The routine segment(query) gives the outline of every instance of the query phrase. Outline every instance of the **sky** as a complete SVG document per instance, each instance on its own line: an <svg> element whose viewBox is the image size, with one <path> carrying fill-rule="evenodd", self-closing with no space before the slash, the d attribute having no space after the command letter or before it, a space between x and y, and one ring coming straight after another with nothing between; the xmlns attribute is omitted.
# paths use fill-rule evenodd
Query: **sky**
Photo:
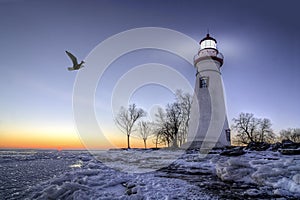
<svg viewBox="0 0 300 200"><path fill-rule="evenodd" d="M72 108L72 95L77 73L66 70L72 64L64 51L68 50L76 55L80 60L85 59L94 48L103 41L116 34L130 29L144 27L163 27L181 32L199 42L206 34L208 28L210 33L218 42L218 48L225 58L221 71L226 93L227 109L229 122L241 112L251 112L257 117L269 118L272 122L274 131L278 133L281 129L300 127L300 108L299 104L300 68L299 64L300 44L299 2L295 0L277 1L268 0L254 1L229 0L225 1L177 0L125 0L121 1L111 0L87 1L53 0L0 0L0 92L0 148L83 148L84 146L77 131ZM185 61L169 53L157 50L145 49L123 55L113 63L99 82L95 97L95 112L98 120L102 123L105 134L116 147L126 146L126 138L114 125L112 116L107 109L110 104L110 96L115 85L122 75L135 66L151 62L166 64L179 71L193 86L195 79L195 69ZM154 84L139 88L132 96L130 100L149 112L156 105L163 106L174 100L174 96L170 90ZM133 137L133 146L142 146L142 141ZM101 142L94 147L102 148Z"/></svg>

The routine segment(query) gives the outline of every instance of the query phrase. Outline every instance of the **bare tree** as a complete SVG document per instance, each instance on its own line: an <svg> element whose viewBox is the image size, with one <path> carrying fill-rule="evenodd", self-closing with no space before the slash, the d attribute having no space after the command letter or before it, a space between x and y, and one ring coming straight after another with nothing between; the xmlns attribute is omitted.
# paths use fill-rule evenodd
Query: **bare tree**
<svg viewBox="0 0 300 200"><path fill-rule="evenodd" d="M290 129L282 130L280 132L280 138L281 140L285 140L287 139L292 141L298 143L300 142L300 128L288 128Z"/></svg>
<svg viewBox="0 0 300 200"><path fill-rule="evenodd" d="M253 114L247 113L240 113L239 117L233 119L233 123L232 129L237 131L237 137L239 138L240 142L244 144L248 144L250 142L254 142L255 140L255 132L253 132L257 129L258 123L256 119L255 119Z"/></svg>
<svg viewBox="0 0 300 200"><path fill-rule="evenodd" d="M170 145L172 141L171 135L170 134L167 128L163 127L159 129L157 129L156 134L156 149L158 144L163 144L168 146L166 147L170 147Z"/></svg>
<svg viewBox="0 0 300 200"><path fill-rule="evenodd" d="M233 121L232 129L236 131L237 132L236 136L237 140L237 143L247 144L251 142L271 142L274 138L274 134L271 128L271 121L268 119L261 119L255 118L253 114L251 113L240 113L238 118L234 118Z"/></svg>
<svg viewBox="0 0 300 200"><path fill-rule="evenodd" d="M236 134L232 134L231 137L231 144L234 146L242 146L246 144L242 142L241 138L239 138Z"/></svg>
<svg viewBox="0 0 300 200"><path fill-rule="evenodd" d="M143 139L145 150L147 147L147 141L148 137L152 135L153 133L153 128L151 123L150 122L142 121L139 124L139 136Z"/></svg>
<svg viewBox="0 0 300 200"><path fill-rule="evenodd" d="M262 142L273 143L275 138L274 135L273 130L271 128L272 124L270 120L265 118L257 120L259 121L258 131L259 141L260 142Z"/></svg>
<svg viewBox="0 0 300 200"><path fill-rule="evenodd" d="M155 132L156 137L155 141L156 147L157 149L158 144L165 144L169 147L172 140L170 133L168 130L168 124L167 120L166 113L162 108L159 108L157 114L155 114L155 115L157 119L155 125L156 125Z"/></svg>
<svg viewBox="0 0 300 200"><path fill-rule="evenodd" d="M187 137L187 133L189 124L191 108L192 100L192 96L188 93L184 93L180 90L176 90L176 100L173 104L168 104L165 109L160 108L156 115L157 120L156 121L156 129L155 133L156 137L155 142L156 146L159 144L165 143L169 147L171 144L174 148L180 146L186 141Z"/></svg>
<svg viewBox="0 0 300 200"><path fill-rule="evenodd" d="M178 141L180 147L187 139L187 135L190 117L191 108L192 102L192 95L188 93L183 93L183 91L181 90L177 90L176 93L176 101L180 106L182 114L181 119L182 120L179 131L178 136Z"/></svg>
<svg viewBox="0 0 300 200"><path fill-rule="evenodd" d="M170 133L172 140L172 146L174 147L178 147L178 135L181 123L182 123L182 111L179 103L175 102L177 103L169 104L168 103L166 110L166 114L168 123L168 130Z"/></svg>
<svg viewBox="0 0 300 200"><path fill-rule="evenodd" d="M154 115L159 119L157 120L155 120L157 121L153 123L153 134L155 138L153 139L153 143L154 143L156 148L158 148L158 144L162 143L161 142L160 137L160 128L161 128L159 123L158 122L162 120L160 120L161 117L162 119L164 118L159 116L162 115L163 111L162 108L159 108L158 111L158 113Z"/></svg>
<svg viewBox="0 0 300 200"><path fill-rule="evenodd" d="M127 144L129 149L130 147L130 136L133 131L135 131L134 126L136 122L139 118L143 117L147 114L146 113L143 109L139 108L137 108L135 104L131 104L127 109L122 106L116 118L115 117L115 121L120 130L126 134L127 136Z"/></svg>
<svg viewBox="0 0 300 200"><path fill-rule="evenodd" d="M169 147L171 143L173 147L178 147L178 135L181 123L182 123L182 112L179 103L175 102L175 103L167 105L165 111L161 110L160 108L157 115L156 115L158 119L157 122L158 129L157 130L157 139L158 139L162 142L166 142L168 146Z"/></svg>

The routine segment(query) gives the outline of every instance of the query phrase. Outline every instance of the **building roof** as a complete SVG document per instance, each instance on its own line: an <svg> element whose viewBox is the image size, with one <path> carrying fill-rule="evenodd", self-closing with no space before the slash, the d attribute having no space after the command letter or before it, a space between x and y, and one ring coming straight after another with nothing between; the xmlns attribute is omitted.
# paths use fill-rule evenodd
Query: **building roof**
<svg viewBox="0 0 300 200"><path fill-rule="evenodd" d="M208 33L205 38L202 39L199 43L203 42L205 40L212 40L216 42L217 43L216 39L215 39L212 37L211 37L209 33Z"/></svg>

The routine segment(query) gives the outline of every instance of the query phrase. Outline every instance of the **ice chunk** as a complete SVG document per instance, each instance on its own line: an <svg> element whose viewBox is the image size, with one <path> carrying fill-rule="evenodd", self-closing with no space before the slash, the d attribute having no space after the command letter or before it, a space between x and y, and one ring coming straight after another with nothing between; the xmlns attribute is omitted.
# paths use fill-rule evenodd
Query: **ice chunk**
<svg viewBox="0 0 300 200"><path fill-rule="evenodd" d="M274 186L278 188L286 190L293 193L297 193L300 197L300 185L293 181L293 180L283 177L285 178L280 179Z"/></svg>
<svg viewBox="0 0 300 200"><path fill-rule="evenodd" d="M297 184L299 185L300 183L300 174L297 174L293 176L293 181Z"/></svg>

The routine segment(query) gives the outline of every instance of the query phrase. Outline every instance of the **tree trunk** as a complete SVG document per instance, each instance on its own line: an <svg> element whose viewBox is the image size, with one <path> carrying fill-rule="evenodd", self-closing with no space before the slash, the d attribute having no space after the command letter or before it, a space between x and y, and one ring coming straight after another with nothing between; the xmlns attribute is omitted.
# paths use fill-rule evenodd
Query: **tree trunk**
<svg viewBox="0 0 300 200"><path fill-rule="evenodd" d="M130 135L127 134L127 141L128 147L126 148L130 149Z"/></svg>
<svg viewBox="0 0 300 200"><path fill-rule="evenodd" d="M178 146L178 130L177 133L174 138L172 146L173 147L177 148Z"/></svg>
<svg viewBox="0 0 300 200"><path fill-rule="evenodd" d="M147 148L146 145L146 139L144 139L144 143L145 149Z"/></svg>
<svg viewBox="0 0 300 200"><path fill-rule="evenodd" d="M177 140L176 138L173 142L172 147L178 148L178 145Z"/></svg>

